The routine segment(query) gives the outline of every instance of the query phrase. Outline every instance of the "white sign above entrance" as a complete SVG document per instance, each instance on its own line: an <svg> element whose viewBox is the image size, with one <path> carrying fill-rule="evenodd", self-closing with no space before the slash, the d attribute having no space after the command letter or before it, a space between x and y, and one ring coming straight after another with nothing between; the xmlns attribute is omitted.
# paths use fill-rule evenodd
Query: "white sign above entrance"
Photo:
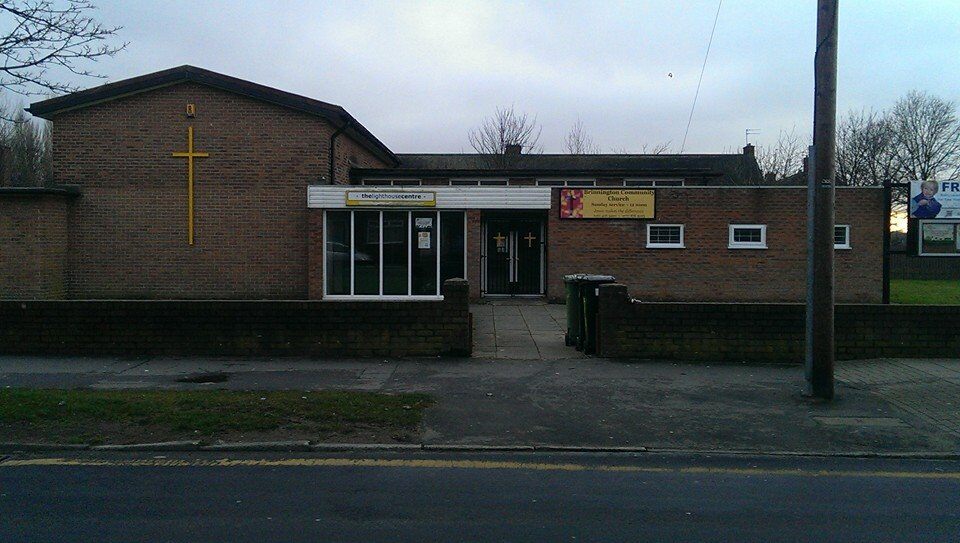
<svg viewBox="0 0 960 543"><path fill-rule="evenodd" d="M345 192L346 206L413 206L436 207L436 193L431 191L402 191L354 190L349 190Z"/></svg>
<svg viewBox="0 0 960 543"><path fill-rule="evenodd" d="M428 188L368 187L360 188L355 186L333 185L314 185L307 188L307 208L334 209L354 208L363 206L420 207L432 207L440 209L526 209L551 209L551 188L547 187L473 186L440 186ZM397 197L397 195L426 194L427 202L432 198L434 203L417 203L415 199ZM383 196L365 197L361 201L353 195L360 194L377 194Z"/></svg>

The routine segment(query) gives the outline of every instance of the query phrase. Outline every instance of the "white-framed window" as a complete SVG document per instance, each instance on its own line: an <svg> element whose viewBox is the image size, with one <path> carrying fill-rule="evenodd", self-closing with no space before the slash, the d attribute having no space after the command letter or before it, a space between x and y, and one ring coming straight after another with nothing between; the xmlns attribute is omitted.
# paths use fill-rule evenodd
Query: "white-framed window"
<svg viewBox="0 0 960 543"><path fill-rule="evenodd" d="M851 249L850 238L850 225L835 225L834 232L834 249Z"/></svg>
<svg viewBox="0 0 960 543"><path fill-rule="evenodd" d="M960 221L952 220L920 220L919 229L918 252L920 256L937 256L960 257Z"/></svg>
<svg viewBox="0 0 960 543"><path fill-rule="evenodd" d="M536 186L556 186L579 187L591 187L596 186L596 180L592 178L576 178L560 179L556 178L546 179L536 178Z"/></svg>
<svg viewBox="0 0 960 543"><path fill-rule="evenodd" d="M647 224L647 248L684 248L684 225L680 224Z"/></svg>
<svg viewBox="0 0 960 543"><path fill-rule="evenodd" d="M358 209L354 210L325 210L323 232L324 239L323 272L324 299L331 300L351 299L441 299L441 287L446 278L465 277L466 269L465 247L466 219L463 211Z"/></svg>
<svg viewBox="0 0 960 543"><path fill-rule="evenodd" d="M422 179L361 179L361 185L368 186L417 186L422 185Z"/></svg>
<svg viewBox="0 0 960 543"><path fill-rule="evenodd" d="M681 179L666 179L644 178L628 178L624 180L624 185L628 187L679 187L685 185L685 180Z"/></svg>
<svg viewBox="0 0 960 543"><path fill-rule="evenodd" d="M729 241L728 248L735 249L767 249L766 231L767 225L745 224L729 224Z"/></svg>

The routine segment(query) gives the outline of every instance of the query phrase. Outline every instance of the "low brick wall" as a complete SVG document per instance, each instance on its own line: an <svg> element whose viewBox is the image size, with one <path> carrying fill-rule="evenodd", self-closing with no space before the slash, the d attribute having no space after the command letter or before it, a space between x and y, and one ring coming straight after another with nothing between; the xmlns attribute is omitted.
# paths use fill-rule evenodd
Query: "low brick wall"
<svg viewBox="0 0 960 543"><path fill-rule="evenodd" d="M726 303L648 303L631 301L624 284L600 286L599 315L599 356L611 357L717 361L788 362L802 363L804 357L804 304ZM835 322L837 359L854 359L886 357L960 357L960 306L926 306L859 304L841 304L836 306Z"/></svg>
<svg viewBox="0 0 960 543"><path fill-rule="evenodd" d="M468 303L468 283L460 278L444 282L442 301L369 301L359 302L278 301L0 301L0 354L113 355L138 356L146 355L279 356L313 357L428 356L469 356L472 349L472 326Z"/></svg>

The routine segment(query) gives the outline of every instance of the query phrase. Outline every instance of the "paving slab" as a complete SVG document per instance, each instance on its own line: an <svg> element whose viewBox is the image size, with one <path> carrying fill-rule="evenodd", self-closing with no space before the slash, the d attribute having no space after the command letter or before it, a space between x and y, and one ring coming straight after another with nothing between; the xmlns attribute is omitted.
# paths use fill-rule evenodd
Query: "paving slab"
<svg viewBox="0 0 960 543"><path fill-rule="evenodd" d="M548 304L541 300L509 300L503 299L487 304L479 304L471 306L474 323L474 356L508 359L531 359L552 360L566 358L582 358L586 356L565 345L565 306ZM489 334L494 336L494 349L491 349Z"/></svg>

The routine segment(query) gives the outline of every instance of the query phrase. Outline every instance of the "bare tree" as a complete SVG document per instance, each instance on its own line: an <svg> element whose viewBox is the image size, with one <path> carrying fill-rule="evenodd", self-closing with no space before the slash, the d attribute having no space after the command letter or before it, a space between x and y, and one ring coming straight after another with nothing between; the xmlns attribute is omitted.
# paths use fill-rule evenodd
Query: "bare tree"
<svg viewBox="0 0 960 543"><path fill-rule="evenodd" d="M584 132L582 120L578 119L565 138L564 147L566 153L574 155L593 154L601 153L599 145L595 144L592 138Z"/></svg>
<svg viewBox="0 0 960 543"><path fill-rule="evenodd" d="M920 91L912 91L896 102L889 114L889 121L894 131L899 162L903 173L907 178L920 180L956 177L960 172L960 121L957 116L957 104Z"/></svg>
<svg viewBox="0 0 960 543"><path fill-rule="evenodd" d="M0 106L0 144L9 150L11 184L15 186L42 186L52 182L52 167L51 142L49 130L45 122L31 118L19 107L13 107L8 103Z"/></svg>
<svg viewBox="0 0 960 543"><path fill-rule="evenodd" d="M660 155L669 153L671 150L671 141L668 141L650 145L645 143L641 147L641 154Z"/></svg>
<svg viewBox="0 0 960 543"><path fill-rule="evenodd" d="M613 154L643 154L656 155L667 154L672 150L671 141L652 144L653 145L645 143L640 146L640 153L631 153L627 148L622 146L611 148L610 152Z"/></svg>
<svg viewBox="0 0 960 543"><path fill-rule="evenodd" d="M516 158L506 155L507 146L519 146L521 151L527 153L535 153L540 152L539 141L542 129L537 123L536 117L531 118L525 113L516 113L512 105L510 108L497 108L493 116L485 119L480 126L471 130L468 134L468 138L471 145L476 152L489 157L493 166L502 167Z"/></svg>
<svg viewBox="0 0 960 543"><path fill-rule="evenodd" d="M898 181L902 176L902 169L899 158L898 137L887 113L870 110L851 111L838 123L837 134L837 185L862 186L882 185L886 182Z"/></svg>
<svg viewBox="0 0 960 543"><path fill-rule="evenodd" d="M5 34L0 37L0 56L3 60L0 70L0 88L22 95L34 95L69 92L77 88L73 85L57 80L50 70L62 69L79 76L98 78L105 77L82 66L87 62L112 56L126 47L126 43L115 45L109 43L121 27L107 27L96 21L91 14L97 8L86 0L69 0L60 3L49 0L14 0L0 2L0 13Z"/></svg>
<svg viewBox="0 0 960 543"><path fill-rule="evenodd" d="M779 181L801 171L803 167L803 161L807 153L806 140L795 127L788 132L781 130L776 143L772 146L758 146L756 150L756 159L765 178L772 177L774 181Z"/></svg>

